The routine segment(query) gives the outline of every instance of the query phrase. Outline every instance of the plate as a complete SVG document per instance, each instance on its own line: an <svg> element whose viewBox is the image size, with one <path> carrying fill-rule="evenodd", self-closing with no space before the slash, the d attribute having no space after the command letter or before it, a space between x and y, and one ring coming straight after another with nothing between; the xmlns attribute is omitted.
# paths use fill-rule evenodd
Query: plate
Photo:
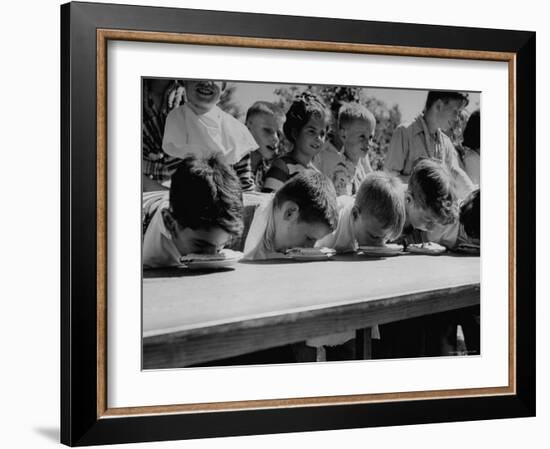
<svg viewBox="0 0 550 449"><path fill-rule="evenodd" d="M220 253L209 258L209 256L197 254L197 255L192 254L184 256L180 259L181 267L194 270L209 269L207 270L230 268L237 264L242 257L244 253L226 249L219 252Z"/></svg>
<svg viewBox="0 0 550 449"><path fill-rule="evenodd" d="M334 250L327 248L292 248L285 252L286 256L293 260L298 261L318 261L327 260L335 254Z"/></svg>
<svg viewBox="0 0 550 449"><path fill-rule="evenodd" d="M390 244L383 246L358 246L358 254L361 255L380 257L390 257L404 254L402 245Z"/></svg>
<svg viewBox="0 0 550 449"><path fill-rule="evenodd" d="M415 244L411 244L407 246L407 252L415 254L432 255L439 255L446 252L446 248L443 246L433 242L426 242L428 243Z"/></svg>

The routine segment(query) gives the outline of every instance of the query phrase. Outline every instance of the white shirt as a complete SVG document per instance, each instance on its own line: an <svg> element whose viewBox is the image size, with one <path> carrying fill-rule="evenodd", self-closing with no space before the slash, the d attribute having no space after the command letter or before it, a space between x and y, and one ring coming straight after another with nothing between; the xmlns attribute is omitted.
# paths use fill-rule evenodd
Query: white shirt
<svg viewBox="0 0 550 449"><path fill-rule="evenodd" d="M190 108L187 103L169 112L166 120L162 148L168 155L179 158L183 158L189 155L195 155L199 157L208 157L218 154L229 165L235 164L249 153L257 149L258 145L245 125L216 106L204 114L198 115Z"/></svg>

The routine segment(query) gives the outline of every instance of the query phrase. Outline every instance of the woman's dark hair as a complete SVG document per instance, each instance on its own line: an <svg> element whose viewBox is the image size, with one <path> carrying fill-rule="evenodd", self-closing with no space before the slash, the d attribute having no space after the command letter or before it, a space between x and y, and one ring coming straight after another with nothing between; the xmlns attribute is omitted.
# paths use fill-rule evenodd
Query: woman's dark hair
<svg viewBox="0 0 550 449"><path fill-rule="evenodd" d="M480 110L478 109L471 114L463 132L463 140L462 145L479 152L480 146Z"/></svg>
<svg viewBox="0 0 550 449"><path fill-rule="evenodd" d="M220 227L230 234L237 235L242 231L242 215L243 211L242 196L239 180L233 169L215 157L207 159L200 159L193 156L184 159L172 176L169 197L170 207L174 217L181 226L193 229L209 229L213 227Z"/></svg>
<svg viewBox="0 0 550 449"><path fill-rule="evenodd" d="M336 192L332 182L325 175L313 170L305 170L304 172L297 174L288 180L276 193L274 197L274 207L280 207L285 201L293 201L299 206L299 220L310 223L315 223L319 222L324 223L332 230L336 228L338 218Z"/></svg>
<svg viewBox="0 0 550 449"><path fill-rule="evenodd" d="M320 98L307 91L296 97L286 114L286 120L283 126L283 130L286 137L290 142L295 142L295 137L300 131L309 121L312 117L316 117L323 121L328 125L330 114L328 110Z"/></svg>

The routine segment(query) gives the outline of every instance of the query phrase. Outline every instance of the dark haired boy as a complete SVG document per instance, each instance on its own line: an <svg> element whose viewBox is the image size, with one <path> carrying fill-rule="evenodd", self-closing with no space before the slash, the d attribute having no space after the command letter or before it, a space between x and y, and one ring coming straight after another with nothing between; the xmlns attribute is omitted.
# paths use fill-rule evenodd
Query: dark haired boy
<svg viewBox="0 0 550 449"><path fill-rule="evenodd" d="M420 243L425 240L426 233L436 229L439 225L444 226L455 223L458 218L458 204L451 175L445 166L439 161L432 159L421 159L415 164L410 177L405 196L406 221L403 234L400 240L405 244Z"/></svg>
<svg viewBox="0 0 550 449"><path fill-rule="evenodd" d="M285 258L285 250L296 247L313 247L316 241L328 234L336 228L338 216L335 190L330 180L320 173L312 170L307 170L296 175L289 180L278 190L274 196L267 196L265 202L257 207L244 247L244 259L255 260L275 258Z"/></svg>
<svg viewBox="0 0 550 449"><path fill-rule="evenodd" d="M183 160L172 176L170 191L148 192L143 193L142 213L143 227L143 265L149 267L175 266L179 264L181 256L193 253L212 254L219 252L232 236L238 235L242 229L242 201L239 180L234 171L217 158L201 159L192 156Z"/></svg>
<svg viewBox="0 0 550 449"><path fill-rule="evenodd" d="M460 168L457 152L448 136L443 132L451 127L456 120L460 112L468 103L468 95L460 92L446 91L429 91L424 110L412 123L400 126L395 130L390 143L384 164L385 170L401 177L406 184L416 162L422 158L431 158L441 161L449 171L453 180L458 198L463 198L474 189L474 185L466 173Z"/></svg>

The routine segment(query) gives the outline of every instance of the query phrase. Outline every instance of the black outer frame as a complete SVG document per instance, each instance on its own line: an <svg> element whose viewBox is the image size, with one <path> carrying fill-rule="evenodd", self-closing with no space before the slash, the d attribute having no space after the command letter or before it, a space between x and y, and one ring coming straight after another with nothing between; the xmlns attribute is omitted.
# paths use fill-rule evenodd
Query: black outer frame
<svg viewBox="0 0 550 449"><path fill-rule="evenodd" d="M61 6L61 351L61 442L71 446L306 431L534 416L535 412L535 58L535 33L531 32L303 17L88 3L69 3ZM517 342L516 368L517 395L291 408L105 418L97 418L97 369L96 198L96 32L98 28L288 39L505 52L516 53L516 121L517 237L516 250L517 272L516 292Z"/></svg>

